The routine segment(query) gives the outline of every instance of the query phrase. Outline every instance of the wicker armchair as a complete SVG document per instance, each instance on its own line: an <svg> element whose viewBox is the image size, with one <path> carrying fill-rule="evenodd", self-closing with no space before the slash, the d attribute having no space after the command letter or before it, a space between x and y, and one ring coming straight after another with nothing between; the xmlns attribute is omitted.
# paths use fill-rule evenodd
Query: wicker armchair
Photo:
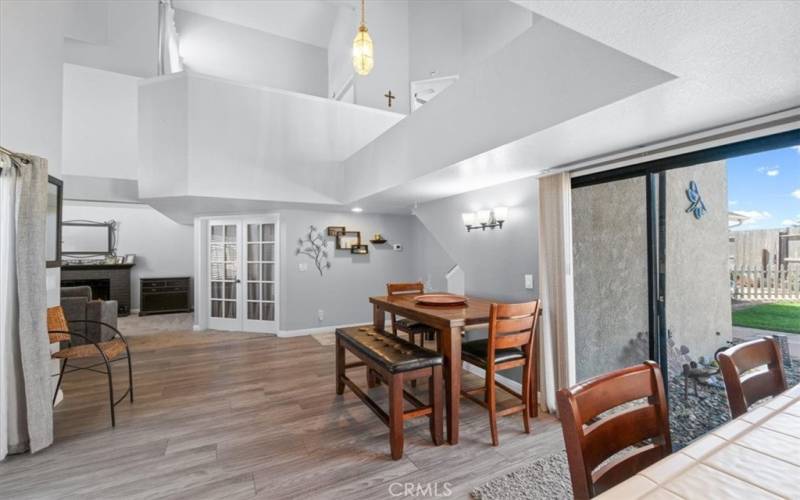
<svg viewBox="0 0 800 500"><path fill-rule="evenodd" d="M80 345L69 345L52 354L52 358L62 360L58 381L53 399L53 405L65 373L69 373L80 370L87 370L107 375L108 379L111 419L112 427L115 427L115 406L128 397L133 403L133 390L131 356L127 342L117 328L103 322L84 320L67 321L62 306L48 308L48 334L50 343L56 343L71 342L73 338L82 339L84 343ZM128 364L129 382L127 391L115 402L111 367L112 363L127 359ZM70 331L69 325L73 323L88 323L107 328L114 332L113 336L108 341L95 342L85 336ZM83 359L95 359L99 357L103 360L89 365L75 365L75 361ZM105 365L105 372L96 368Z"/></svg>

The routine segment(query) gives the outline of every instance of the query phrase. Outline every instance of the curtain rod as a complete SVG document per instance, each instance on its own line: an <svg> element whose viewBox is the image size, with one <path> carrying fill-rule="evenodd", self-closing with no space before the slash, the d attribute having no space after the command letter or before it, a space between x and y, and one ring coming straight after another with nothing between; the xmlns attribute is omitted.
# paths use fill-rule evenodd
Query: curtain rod
<svg viewBox="0 0 800 500"><path fill-rule="evenodd" d="M31 164L30 160L23 156L19 154L0 146L0 152L2 152L13 158L15 158L25 164Z"/></svg>

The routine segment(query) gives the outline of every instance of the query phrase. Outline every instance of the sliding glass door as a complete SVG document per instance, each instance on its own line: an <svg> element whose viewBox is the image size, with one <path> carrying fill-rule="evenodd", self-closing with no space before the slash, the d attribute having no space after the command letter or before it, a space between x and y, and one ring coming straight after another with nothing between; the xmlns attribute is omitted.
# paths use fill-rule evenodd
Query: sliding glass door
<svg viewBox="0 0 800 500"><path fill-rule="evenodd" d="M581 380L649 359L648 251L646 189L646 176L574 188L572 194L575 342L576 378Z"/></svg>
<svg viewBox="0 0 800 500"><path fill-rule="evenodd" d="M792 337L800 332L800 278L794 283L794 274L800 275L800 129L776 135L602 173L573 179L572 202L574 277L576 375L578 380L650 359L660 363L668 395L674 447L680 448L729 419L726 395L716 361L716 353L736 343L761 336L776 334L782 343L789 381L800 382L800 342Z"/></svg>

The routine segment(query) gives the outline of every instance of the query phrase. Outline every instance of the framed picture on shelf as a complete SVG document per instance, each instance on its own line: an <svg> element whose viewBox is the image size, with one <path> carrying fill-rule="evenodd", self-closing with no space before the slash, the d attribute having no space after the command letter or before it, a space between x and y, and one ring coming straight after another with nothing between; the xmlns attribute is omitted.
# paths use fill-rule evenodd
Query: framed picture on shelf
<svg viewBox="0 0 800 500"><path fill-rule="evenodd" d="M352 245L350 249L352 254L368 254L368 245L365 245L359 244L357 245Z"/></svg>
<svg viewBox="0 0 800 500"><path fill-rule="evenodd" d="M347 232L345 226L330 226L328 227L327 228L327 235L330 236L334 237L339 233Z"/></svg>
<svg viewBox="0 0 800 500"><path fill-rule="evenodd" d="M345 231L336 233L336 249L345 250L350 250L353 246L357 245L361 245L361 237L359 231Z"/></svg>

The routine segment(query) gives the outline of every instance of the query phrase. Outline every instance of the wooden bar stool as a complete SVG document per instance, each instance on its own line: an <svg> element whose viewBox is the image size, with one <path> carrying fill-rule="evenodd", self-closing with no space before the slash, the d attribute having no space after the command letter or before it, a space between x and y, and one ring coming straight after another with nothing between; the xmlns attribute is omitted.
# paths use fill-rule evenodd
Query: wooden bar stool
<svg viewBox="0 0 800 500"><path fill-rule="evenodd" d="M723 377L732 418L736 418L747 412L749 407L761 400L779 394L787 389L787 383L783 365L782 354L777 342L773 338L766 337L736 345L718 354L717 357ZM752 371L763 366L764 370Z"/></svg>
<svg viewBox="0 0 800 500"><path fill-rule="evenodd" d="M485 370L485 385L479 388L461 391L461 395L488 409L489 413L492 442L493 446L498 446L497 417L522 412L525 432L530 433L529 415L533 414L532 405L539 404L532 395L537 389L531 385L535 361L534 356L535 333L539 315L540 301L517 304L491 304L490 309L489 338L462 343L462 360ZM510 369L523 366L522 395L495 380L495 373ZM521 400L521 404L508 407L498 411L496 400L496 386ZM479 392L483 392L483 397L474 396Z"/></svg>
<svg viewBox="0 0 800 500"><path fill-rule="evenodd" d="M370 324L360 327L340 328L336 330L336 393L342 395L346 384L389 428L392 459L397 460L402 457L404 442L404 420L427 416L433 443L438 446L443 442L442 356L405 340L377 330ZM366 366L370 371L380 377L389 389L389 410L388 414L346 375L346 369ZM402 382L424 377L429 378L429 404L425 404L412 394L404 390ZM345 350L360 358L359 362L345 363ZM404 398L414 406L413 410L404 411Z"/></svg>
<svg viewBox="0 0 800 500"><path fill-rule="evenodd" d="M649 361L642 364L598 376L558 392L557 401L570 471L574 497L578 499L587 499L596 496L672 453L667 403L660 368L656 363ZM612 409L645 398L645 402L610 415L597 417ZM635 445L640 445L633 452L620 457L614 457L618 452Z"/></svg>

